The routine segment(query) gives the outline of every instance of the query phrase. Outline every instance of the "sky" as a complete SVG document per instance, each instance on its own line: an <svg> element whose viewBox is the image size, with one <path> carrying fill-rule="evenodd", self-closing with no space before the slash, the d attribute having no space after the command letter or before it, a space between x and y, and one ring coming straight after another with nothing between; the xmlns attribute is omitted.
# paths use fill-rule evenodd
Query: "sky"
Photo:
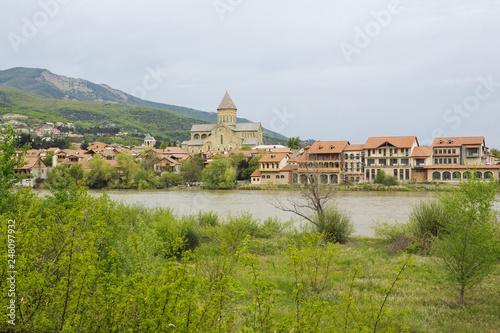
<svg viewBox="0 0 500 333"><path fill-rule="evenodd" d="M45 68L56 74L102 83L147 100L215 112L227 89L238 109L238 116L246 118L289 137L320 140L349 140L351 144L363 143L371 136L416 135L421 145L429 145L434 137L467 136L485 136L488 148L500 148L500 5L499 0L428 0L288 1L236 0L134 0L64 0L14 1L0 0L3 5L0 14L0 69L19 67Z"/></svg>

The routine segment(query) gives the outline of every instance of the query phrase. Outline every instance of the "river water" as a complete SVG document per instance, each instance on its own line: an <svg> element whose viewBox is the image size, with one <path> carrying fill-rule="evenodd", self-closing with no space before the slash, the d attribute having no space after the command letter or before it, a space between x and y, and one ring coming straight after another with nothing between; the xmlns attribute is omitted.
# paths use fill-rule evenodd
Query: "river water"
<svg viewBox="0 0 500 333"><path fill-rule="evenodd" d="M274 206L278 200L299 199L300 194L295 191L285 191L261 190L251 191L241 190L213 191L194 189L183 189L185 190L161 191L109 190L108 194L112 199L122 201L126 203L141 203L149 207L171 207L178 215L189 214L197 214L200 210L205 211L213 210L222 217L243 212L248 212L258 219L263 220L269 217L277 217L283 221L287 221L292 218L300 224L300 220L294 214L280 210ZM342 191L334 194L331 203L335 203L350 214L356 228L355 235L369 237L375 235L372 226L374 221L403 222L407 221L412 206L422 200L436 198L438 194L434 192L346 192Z"/></svg>

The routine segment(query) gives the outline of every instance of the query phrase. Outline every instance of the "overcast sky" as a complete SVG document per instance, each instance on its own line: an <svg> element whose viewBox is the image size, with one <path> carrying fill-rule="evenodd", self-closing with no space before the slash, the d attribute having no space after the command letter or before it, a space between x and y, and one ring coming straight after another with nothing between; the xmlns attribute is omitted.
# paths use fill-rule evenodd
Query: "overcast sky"
<svg viewBox="0 0 500 333"><path fill-rule="evenodd" d="M421 144L429 144L434 136L485 136L488 147L500 148L500 0L419 0L300 1L224 0L187 1L175 0L100 0L71 0L11 1L1 0L0 70L15 67L34 67L47 69L57 74L86 79L96 83L102 83L149 100L214 112L227 89L238 109L239 115L285 135L320 140L349 140L352 144L364 143L369 136L416 135Z"/></svg>

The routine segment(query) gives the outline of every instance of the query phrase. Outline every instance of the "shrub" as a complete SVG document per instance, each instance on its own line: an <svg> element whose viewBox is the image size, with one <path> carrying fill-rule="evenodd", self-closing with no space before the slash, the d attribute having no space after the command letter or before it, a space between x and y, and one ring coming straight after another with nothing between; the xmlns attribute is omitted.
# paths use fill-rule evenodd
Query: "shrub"
<svg viewBox="0 0 500 333"><path fill-rule="evenodd" d="M205 212L199 211L198 216L198 224L203 227L208 226L213 227L217 227L219 224L219 218L217 214L213 211Z"/></svg>
<svg viewBox="0 0 500 333"><path fill-rule="evenodd" d="M318 212L313 218L313 225L316 232L324 234L324 240L331 242L337 242L343 244L347 242L354 232L355 229L349 214L339 208L339 207L335 205L329 207L322 212Z"/></svg>
<svg viewBox="0 0 500 333"><path fill-rule="evenodd" d="M387 175L383 170L379 170L376 175L374 181L374 183L378 184L382 184L386 186L394 186L398 184L398 181L396 176Z"/></svg>
<svg viewBox="0 0 500 333"><path fill-rule="evenodd" d="M446 214L442 203L438 200L432 200L428 201L422 201L414 206L409 216L409 221L412 234L418 240L426 242L432 237L440 237L444 230L444 225L446 218Z"/></svg>
<svg viewBox="0 0 500 333"><path fill-rule="evenodd" d="M221 234L220 237L221 241L221 245L231 250L236 251L241 242L249 235L254 236L259 232L259 226L256 220L253 219L251 214L247 213L241 213L240 215L234 216L229 216L226 223L222 227L220 230Z"/></svg>

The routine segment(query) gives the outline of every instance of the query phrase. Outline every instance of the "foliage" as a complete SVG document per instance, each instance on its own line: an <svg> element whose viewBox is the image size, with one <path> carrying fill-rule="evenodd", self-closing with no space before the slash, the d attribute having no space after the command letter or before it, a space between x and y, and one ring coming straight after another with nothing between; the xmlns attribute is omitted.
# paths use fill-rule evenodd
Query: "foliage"
<svg viewBox="0 0 500 333"><path fill-rule="evenodd" d="M54 152L52 151L50 151L46 153L46 155L42 160L46 166L51 167L52 165L52 159L54 155Z"/></svg>
<svg viewBox="0 0 500 333"><path fill-rule="evenodd" d="M89 170L85 173L86 183L89 187L94 188L102 188L107 186L110 181L117 177L117 172L116 167L113 166L99 155L100 154L95 154L90 160L87 164Z"/></svg>
<svg viewBox="0 0 500 333"><path fill-rule="evenodd" d="M398 184L397 177L390 175L384 174L386 173L382 170L379 170L376 175L374 181L374 183L378 184L382 184L386 186L394 186Z"/></svg>
<svg viewBox="0 0 500 333"><path fill-rule="evenodd" d="M500 150L493 148L491 150L491 154L492 154L498 159L500 159Z"/></svg>
<svg viewBox="0 0 500 333"><path fill-rule="evenodd" d="M287 142L286 146L292 149L300 149L302 144L300 137L290 137Z"/></svg>
<svg viewBox="0 0 500 333"><path fill-rule="evenodd" d="M51 187L62 188L70 188L72 184L79 185L82 183L84 176L84 172L80 164L72 165L66 165L62 164L55 167L49 172L46 183Z"/></svg>
<svg viewBox="0 0 500 333"><path fill-rule="evenodd" d="M25 165L24 158L27 147L24 147L20 154L17 154L17 141L16 134L11 126L9 125L5 127L0 128L0 208L4 209L6 207L7 203L11 197L10 194L10 190L13 185L29 177L29 175L17 173L14 170Z"/></svg>
<svg viewBox="0 0 500 333"><path fill-rule="evenodd" d="M192 155L189 159L182 161L181 170L181 175L184 181L189 182L196 182L201 180L201 172L202 174L204 159L199 155Z"/></svg>
<svg viewBox="0 0 500 333"><path fill-rule="evenodd" d="M500 258L500 231L497 216L497 212L494 208L495 196L498 190L498 182L486 182L476 178L475 173L471 173L467 181L460 184L460 189L440 198L442 204L447 217L441 239L434 238L434 253L439 258L447 278L460 292L460 304L464 304L464 294L466 290L478 284L493 271Z"/></svg>
<svg viewBox="0 0 500 333"><path fill-rule="evenodd" d="M431 200L429 201L421 201L413 207L409 217L409 225L411 232L415 238L421 242L429 242L432 237L441 237L445 230L444 226L445 222L448 218L442 202L441 200ZM425 243L421 245L425 248Z"/></svg>
<svg viewBox="0 0 500 333"><path fill-rule="evenodd" d="M262 158L263 154L261 153L251 158L246 169L243 170L241 174L241 179L250 179L251 174L256 170L259 168L259 160Z"/></svg>
<svg viewBox="0 0 500 333"><path fill-rule="evenodd" d="M136 174L134 178L133 186L136 188L140 190L150 189L154 189L162 187L162 185L161 181L157 176L155 172L151 169L146 170L142 169L140 169Z"/></svg>
<svg viewBox="0 0 500 333"><path fill-rule="evenodd" d="M312 224L315 232L323 234L326 241L344 244L348 241L354 232L355 228L348 213L341 209L336 205L332 205L320 212L315 213Z"/></svg>
<svg viewBox="0 0 500 333"><path fill-rule="evenodd" d="M236 171L229 160L224 157L219 155L215 155L212 162L203 170L202 175L202 180L204 183L204 187L210 189L228 189L236 187Z"/></svg>
<svg viewBox="0 0 500 333"><path fill-rule="evenodd" d="M173 186L177 185L182 182L182 178L179 174L171 172L165 172L161 177L161 182L167 187Z"/></svg>
<svg viewBox="0 0 500 333"><path fill-rule="evenodd" d="M130 188L136 175L140 168L140 165L136 161L134 156L127 154L121 153L116 156L117 163L119 166L119 176L120 182L118 187L123 188Z"/></svg>

